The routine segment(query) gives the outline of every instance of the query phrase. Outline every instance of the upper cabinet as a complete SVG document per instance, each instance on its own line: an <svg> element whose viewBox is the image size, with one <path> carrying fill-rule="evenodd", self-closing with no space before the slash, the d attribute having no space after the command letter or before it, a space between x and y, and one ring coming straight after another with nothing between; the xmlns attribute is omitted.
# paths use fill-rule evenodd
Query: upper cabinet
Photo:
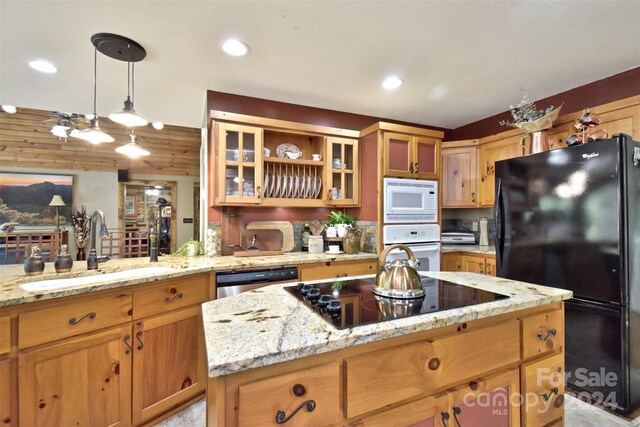
<svg viewBox="0 0 640 427"><path fill-rule="evenodd" d="M418 178L424 179L437 178L438 170L439 144L440 140L432 137L420 136L388 132L384 132L383 136L384 152L384 176L395 177Z"/></svg>
<svg viewBox="0 0 640 427"><path fill-rule="evenodd" d="M523 147L521 143L521 134L500 139L480 145L479 151L480 179L480 207L492 207L494 203L495 181L495 162L523 155Z"/></svg>
<svg viewBox="0 0 640 427"><path fill-rule="evenodd" d="M212 112L211 135L212 146L210 160L211 196L214 206L239 206L243 205L291 207L359 206L359 131L348 130L228 113Z"/></svg>
<svg viewBox="0 0 640 427"><path fill-rule="evenodd" d="M447 208L478 207L479 203L478 181L478 150L479 140L456 141L446 142L442 143L442 170L441 177L442 199L442 207Z"/></svg>

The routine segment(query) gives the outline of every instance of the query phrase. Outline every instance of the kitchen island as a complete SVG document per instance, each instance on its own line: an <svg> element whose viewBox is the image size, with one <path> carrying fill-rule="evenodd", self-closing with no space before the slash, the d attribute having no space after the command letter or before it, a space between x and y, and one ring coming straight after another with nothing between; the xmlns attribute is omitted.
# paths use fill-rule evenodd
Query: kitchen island
<svg viewBox="0 0 640 427"><path fill-rule="evenodd" d="M483 419L492 425L533 426L563 422L564 316L562 301L571 297L571 292L470 273L430 272L424 275L509 296L507 299L339 330L283 289L285 285L275 285L227 299L202 304L208 362L207 416L209 425L278 425L286 419L292 425L410 425L423 422L449 426L459 419L462 425L490 425L479 423Z"/></svg>

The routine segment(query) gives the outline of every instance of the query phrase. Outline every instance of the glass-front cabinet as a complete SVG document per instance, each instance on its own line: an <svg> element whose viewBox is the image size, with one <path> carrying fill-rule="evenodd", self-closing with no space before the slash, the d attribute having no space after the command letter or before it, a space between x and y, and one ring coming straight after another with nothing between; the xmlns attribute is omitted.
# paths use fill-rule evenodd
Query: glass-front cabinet
<svg viewBox="0 0 640 427"><path fill-rule="evenodd" d="M384 145L384 176L427 179L434 179L438 178L439 146L439 139L431 137L406 134L385 132L383 141Z"/></svg>
<svg viewBox="0 0 640 427"><path fill-rule="evenodd" d="M262 178L263 162L263 129L256 127L224 123L220 123L218 130L218 157L219 161L218 174L218 200L226 203L257 204L261 202L263 182Z"/></svg>
<svg viewBox="0 0 640 427"><path fill-rule="evenodd" d="M328 137L326 141L326 163L328 172L326 178L327 185L325 189L328 204L338 206L346 205L350 207L359 203L359 191L358 172L359 168L358 151L358 140L348 138Z"/></svg>

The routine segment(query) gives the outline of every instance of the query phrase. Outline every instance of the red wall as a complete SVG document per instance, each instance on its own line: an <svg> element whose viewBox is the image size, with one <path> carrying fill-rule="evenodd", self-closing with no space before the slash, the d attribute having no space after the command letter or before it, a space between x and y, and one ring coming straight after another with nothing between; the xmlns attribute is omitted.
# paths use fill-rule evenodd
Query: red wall
<svg viewBox="0 0 640 427"><path fill-rule="evenodd" d="M293 104L214 91L207 91L207 103L208 111L215 110L297 122L355 130L361 130L379 121L383 121L425 128L445 131L445 136L451 130L430 126L426 126L394 120L325 109ZM350 214L363 221L377 221L377 146L375 137L364 139L360 148L361 160L361 207L347 210ZM242 207L241 212L244 222L255 220L279 220L302 221L316 218L320 220L326 219L330 209L290 208L276 208ZM221 209L209 208L209 221L216 222L221 222Z"/></svg>
<svg viewBox="0 0 640 427"><path fill-rule="evenodd" d="M632 69L549 97L535 101L539 109L544 109L550 105L559 106L564 102L561 113L570 113L576 111L581 111L585 108L600 105L640 94L640 67ZM505 131L508 129L498 124L502 120L512 121L512 117L509 111L505 112L462 126L445 135L445 140L458 140L479 138Z"/></svg>

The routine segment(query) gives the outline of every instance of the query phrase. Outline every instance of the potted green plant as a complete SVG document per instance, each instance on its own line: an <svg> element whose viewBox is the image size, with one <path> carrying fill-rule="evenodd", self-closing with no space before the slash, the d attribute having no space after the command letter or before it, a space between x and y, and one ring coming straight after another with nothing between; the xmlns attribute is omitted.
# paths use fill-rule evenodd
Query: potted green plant
<svg viewBox="0 0 640 427"><path fill-rule="evenodd" d="M352 216L348 215L345 213L337 211L331 211L329 215L327 223L328 229L333 226L336 228L336 232L337 236L343 238L346 234L348 228L354 227L356 223L356 219Z"/></svg>

